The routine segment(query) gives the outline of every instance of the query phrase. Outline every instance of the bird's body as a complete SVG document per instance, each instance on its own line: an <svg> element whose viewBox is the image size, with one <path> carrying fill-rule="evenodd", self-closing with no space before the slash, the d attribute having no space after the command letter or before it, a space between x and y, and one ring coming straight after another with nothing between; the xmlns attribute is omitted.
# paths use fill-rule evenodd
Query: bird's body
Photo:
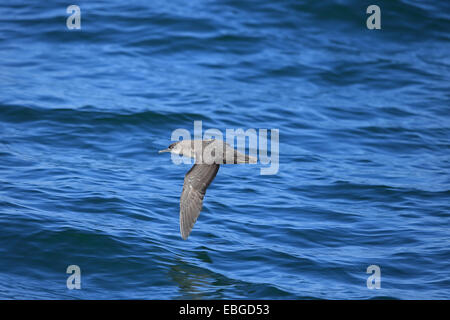
<svg viewBox="0 0 450 320"><path fill-rule="evenodd" d="M169 152L196 159L195 163L185 176L182 194L180 200L180 231L183 239L187 239L201 211L206 190L215 177L221 164L233 164L256 163L257 159L239 152L223 141L214 139L212 140L184 140L171 144L168 149L162 150L160 152Z"/></svg>

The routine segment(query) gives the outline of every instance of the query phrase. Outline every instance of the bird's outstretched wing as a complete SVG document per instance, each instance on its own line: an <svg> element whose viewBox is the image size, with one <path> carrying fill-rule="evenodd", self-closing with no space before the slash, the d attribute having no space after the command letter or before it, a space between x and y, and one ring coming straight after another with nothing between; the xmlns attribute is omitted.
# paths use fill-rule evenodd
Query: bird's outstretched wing
<svg viewBox="0 0 450 320"><path fill-rule="evenodd" d="M184 182L183 189L180 200L180 230L182 238L186 240L188 237L199 215L202 208L203 200L206 190L215 177L219 169L220 165L218 164L195 164L188 172L185 177Z"/></svg>

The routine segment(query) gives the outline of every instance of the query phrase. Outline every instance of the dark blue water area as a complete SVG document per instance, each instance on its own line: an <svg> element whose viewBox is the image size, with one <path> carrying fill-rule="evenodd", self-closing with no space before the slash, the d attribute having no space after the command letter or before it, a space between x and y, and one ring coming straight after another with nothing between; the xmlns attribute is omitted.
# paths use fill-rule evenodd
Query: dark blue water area
<svg viewBox="0 0 450 320"><path fill-rule="evenodd" d="M0 299L447 299L450 295L450 36L450 6L447 1L265 1L80 1L81 30L66 27L68 1L2 1L0 11ZM168 154L157 154L171 143L171 133L180 127L193 133L194 121L202 121L203 129L279 129L279 169L276 175L261 175L264 164L222 166L206 194L203 209L188 240L182 240L179 230L179 204L184 176L191 164L175 165ZM381 8L381 30L368 30L366 8L373 3ZM66 267L77 264L81 271L81 289L68 290ZM380 267L380 289L369 289L367 269L371 264Z"/></svg>

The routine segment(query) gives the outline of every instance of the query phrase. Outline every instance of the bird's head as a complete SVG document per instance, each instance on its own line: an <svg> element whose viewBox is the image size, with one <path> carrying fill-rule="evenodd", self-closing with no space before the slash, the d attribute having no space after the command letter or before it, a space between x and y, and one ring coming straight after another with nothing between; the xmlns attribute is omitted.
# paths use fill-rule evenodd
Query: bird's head
<svg viewBox="0 0 450 320"><path fill-rule="evenodd" d="M158 152L161 153L168 152L176 154L182 154L182 149L179 140L179 142L172 143L167 149L161 150Z"/></svg>

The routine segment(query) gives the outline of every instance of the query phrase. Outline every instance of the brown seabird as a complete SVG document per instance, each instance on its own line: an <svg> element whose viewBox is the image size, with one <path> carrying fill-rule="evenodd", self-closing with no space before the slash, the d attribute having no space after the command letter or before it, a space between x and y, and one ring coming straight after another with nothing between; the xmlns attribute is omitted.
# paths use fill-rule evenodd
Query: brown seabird
<svg viewBox="0 0 450 320"><path fill-rule="evenodd" d="M201 211L206 190L215 177L221 164L240 164L249 163L254 164L258 161L255 157L249 156L239 152L223 141L215 139L209 140L183 140L172 144L166 149L159 151L159 153L168 152L195 159L195 163L185 176L183 188L180 200L180 230L183 240L187 239Z"/></svg>

